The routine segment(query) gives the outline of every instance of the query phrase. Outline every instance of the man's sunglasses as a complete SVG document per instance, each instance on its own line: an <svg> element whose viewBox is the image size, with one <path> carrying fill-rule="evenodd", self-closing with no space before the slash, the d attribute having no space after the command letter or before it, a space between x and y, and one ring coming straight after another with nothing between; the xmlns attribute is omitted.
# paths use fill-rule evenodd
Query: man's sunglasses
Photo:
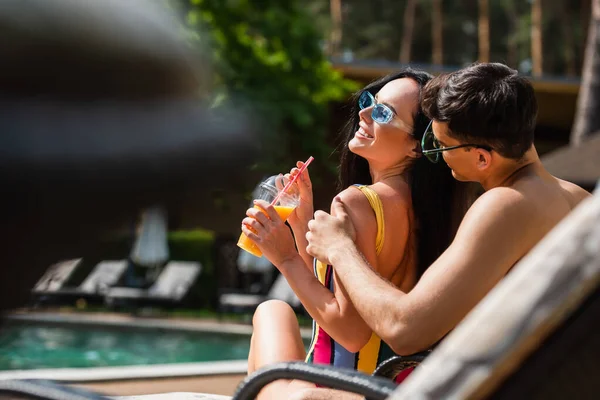
<svg viewBox="0 0 600 400"><path fill-rule="evenodd" d="M378 103L374 96L370 92L365 90L360 96L358 100L358 105L361 110L371 107L373 107L371 114L372 120L379 124L391 124L395 125L408 133L412 134L413 127L405 123L398 118L394 120L395 114L391 108L384 104Z"/></svg>
<svg viewBox="0 0 600 400"><path fill-rule="evenodd" d="M428 160L436 164L439 160L442 152L466 147L471 147L480 148L484 149L488 151L492 151L492 148L488 146L476 144L463 144L454 146L444 147L441 145L433 133L432 124L432 120L428 125L422 138L421 144L422 154L427 157Z"/></svg>

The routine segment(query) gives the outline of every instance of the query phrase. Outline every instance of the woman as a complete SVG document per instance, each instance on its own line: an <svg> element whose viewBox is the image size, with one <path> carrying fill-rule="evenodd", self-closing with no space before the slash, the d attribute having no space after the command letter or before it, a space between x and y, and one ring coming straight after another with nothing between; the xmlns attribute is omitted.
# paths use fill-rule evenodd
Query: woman
<svg viewBox="0 0 600 400"><path fill-rule="evenodd" d="M421 157L419 142L428 122L420 108L420 92L431 76L424 72L408 70L382 78L358 92L343 144L340 168L341 192L338 196L346 206L357 232L356 243L368 262L378 273L403 290L410 290L423 272L449 244L454 234L456 217L467 208L456 199L457 185L445 165L433 164ZM361 318L348 298L343 287L336 282L335 267L314 262L305 252L307 225L313 214L311 183L305 171L297 180L302 202L289 220L296 242L296 248L289 231L266 202L254 201L266 214L254 208L248 210L241 228L258 246L266 257L279 269L314 320L313 339L307 357L299 332L296 316L287 304L273 300L260 305L253 318L254 330L248 362L249 373L274 362L306 359L312 362L359 369L371 374L377 364L392 355L391 351L372 331ZM287 398L315 385L298 381L286 382L280 381L270 385L261 392L260 398Z"/></svg>

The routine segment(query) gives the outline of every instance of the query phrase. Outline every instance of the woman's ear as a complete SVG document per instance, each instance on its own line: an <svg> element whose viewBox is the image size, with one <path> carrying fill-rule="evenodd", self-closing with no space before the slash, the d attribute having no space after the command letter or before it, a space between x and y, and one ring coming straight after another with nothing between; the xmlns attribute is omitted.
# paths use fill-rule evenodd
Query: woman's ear
<svg viewBox="0 0 600 400"><path fill-rule="evenodd" d="M409 156L410 157L416 159L417 159L423 156L421 146L421 142L415 139L415 147L410 151Z"/></svg>

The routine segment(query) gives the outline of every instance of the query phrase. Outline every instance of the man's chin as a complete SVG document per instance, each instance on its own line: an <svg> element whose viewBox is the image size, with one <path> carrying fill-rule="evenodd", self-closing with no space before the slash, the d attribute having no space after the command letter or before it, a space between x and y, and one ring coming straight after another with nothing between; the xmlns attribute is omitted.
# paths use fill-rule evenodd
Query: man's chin
<svg viewBox="0 0 600 400"><path fill-rule="evenodd" d="M466 182L470 181L470 180L463 176L458 174L453 170L451 170L451 171L453 178L461 182Z"/></svg>

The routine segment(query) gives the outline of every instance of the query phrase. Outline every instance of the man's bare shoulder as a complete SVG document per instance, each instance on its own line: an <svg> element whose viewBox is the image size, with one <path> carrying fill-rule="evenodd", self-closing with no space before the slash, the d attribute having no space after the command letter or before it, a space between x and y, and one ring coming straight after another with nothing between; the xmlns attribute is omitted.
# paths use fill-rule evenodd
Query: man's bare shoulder
<svg viewBox="0 0 600 400"><path fill-rule="evenodd" d="M489 190L480 195L469 209L466 214L463 222L467 222L472 219L492 224L507 218L518 218L535 210L534 204L520 191L510 187L498 187Z"/></svg>
<svg viewBox="0 0 600 400"><path fill-rule="evenodd" d="M574 208L579 201L588 195L584 190L572 184L565 182L569 187L568 193L561 184L546 182L536 178L511 187L497 187L489 190L479 197L467 212L457 232L457 239L464 241L476 239L483 239L493 247L486 250L491 253L502 248L505 243L511 246L503 250L511 253L519 258L525 254ZM482 241L477 245L482 247Z"/></svg>
<svg viewBox="0 0 600 400"><path fill-rule="evenodd" d="M577 204L587 197L591 196L591 193L590 193L579 186L575 184L568 181L556 178L558 182L562 189L572 197L573 201Z"/></svg>
<svg viewBox="0 0 600 400"><path fill-rule="evenodd" d="M476 200L467 212L461 223L451 248L457 251L467 264L474 264L483 263L492 269L496 268L504 275L545 233L538 228L544 219L543 215L536 210L535 204L518 190L508 187L498 187L487 191Z"/></svg>

